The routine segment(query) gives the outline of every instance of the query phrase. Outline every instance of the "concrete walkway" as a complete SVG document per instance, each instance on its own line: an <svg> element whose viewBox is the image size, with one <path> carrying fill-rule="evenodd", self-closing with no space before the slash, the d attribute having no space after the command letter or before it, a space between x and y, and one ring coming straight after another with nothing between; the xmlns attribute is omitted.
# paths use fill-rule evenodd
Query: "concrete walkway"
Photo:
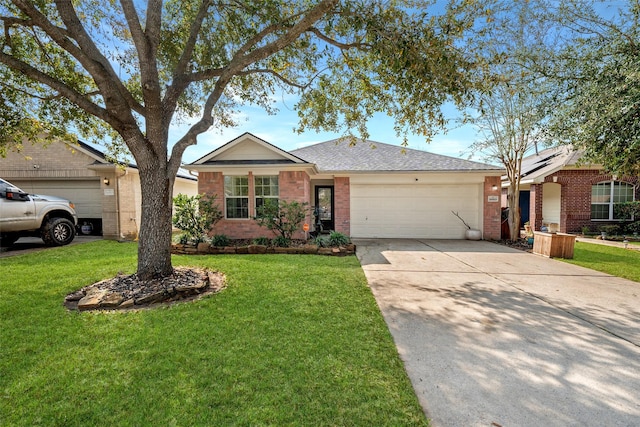
<svg viewBox="0 0 640 427"><path fill-rule="evenodd" d="M434 426L640 426L640 284L492 243L448 240L356 240L357 253L373 292L391 332L420 402Z"/></svg>
<svg viewBox="0 0 640 427"><path fill-rule="evenodd" d="M609 246L617 247L632 250L640 250L640 245L631 243L626 243L619 241L603 240L592 238L576 237L576 241L579 242L595 244Z"/></svg>

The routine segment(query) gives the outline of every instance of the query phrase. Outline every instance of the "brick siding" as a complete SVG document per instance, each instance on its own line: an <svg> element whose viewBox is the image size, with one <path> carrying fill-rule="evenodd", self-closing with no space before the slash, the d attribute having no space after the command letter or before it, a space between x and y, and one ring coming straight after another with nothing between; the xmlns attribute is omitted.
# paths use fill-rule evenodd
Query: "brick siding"
<svg viewBox="0 0 640 427"><path fill-rule="evenodd" d="M210 235L223 234L234 239L251 239L263 236L271 238L276 237L274 232L258 225L256 221L251 218L245 219L230 219L222 218L211 230ZM302 171L280 171L279 176L279 200L296 201L302 203L310 203L310 179L307 173ZM225 216L224 183L224 175L220 172L199 172L198 192L217 196L217 204ZM248 175L249 193L249 211L251 217L255 211L254 173L250 171ZM302 230L292 237L300 240L306 236ZM304 222L311 224L310 212Z"/></svg>
<svg viewBox="0 0 640 427"><path fill-rule="evenodd" d="M542 184L532 184L530 187L530 224L533 230L539 230L542 225L543 217L542 213L543 189Z"/></svg>
<svg viewBox="0 0 640 427"><path fill-rule="evenodd" d="M483 191L483 238L490 240L499 240L501 237L501 188L500 190L501 180L499 176L493 176L491 177L485 177ZM493 202L489 201L489 197L495 197L497 201Z"/></svg>
<svg viewBox="0 0 640 427"><path fill-rule="evenodd" d="M592 186L598 182L609 181L613 179L612 175L605 174L597 170L563 170L545 178L545 183L552 183L555 175L557 183L561 185L561 203L560 232L573 233L580 233L583 227L587 227L592 231L597 231L600 226L608 224L617 224L617 221L591 221L591 196ZM543 188L542 184L531 185L530 194L530 222L536 231L542 226L542 208ZM640 200L640 191L637 178L624 177L617 180L636 185L636 200Z"/></svg>
<svg viewBox="0 0 640 427"><path fill-rule="evenodd" d="M335 231L340 232L348 236L350 235L350 182L349 177L334 177L334 219L335 223L334 225Z"/></svg>

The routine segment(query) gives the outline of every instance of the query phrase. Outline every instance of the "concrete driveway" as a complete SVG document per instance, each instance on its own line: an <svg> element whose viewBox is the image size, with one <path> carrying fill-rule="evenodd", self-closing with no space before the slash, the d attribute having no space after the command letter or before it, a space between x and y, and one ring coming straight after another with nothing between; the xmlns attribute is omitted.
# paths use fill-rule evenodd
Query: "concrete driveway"
<svg viewBox="0 0 640 427"><path fill-rule="evenodd" d="M42 240L42 239L34 237L21 237L14 245L9 248L0 248L0 258L4 258L31 253L54 248L46 246ZM102 240L102 236L95 236L77 235L69 245L74 245L98 240Z"/></svg>
<svg viewBox="0 0 640 427"><path fill-rule="evenodd" d="M422 407L435 426L640 426L640 284L484 241L428 240L360 240L355 241L359 258L371 288L390 330Z"/></svg>

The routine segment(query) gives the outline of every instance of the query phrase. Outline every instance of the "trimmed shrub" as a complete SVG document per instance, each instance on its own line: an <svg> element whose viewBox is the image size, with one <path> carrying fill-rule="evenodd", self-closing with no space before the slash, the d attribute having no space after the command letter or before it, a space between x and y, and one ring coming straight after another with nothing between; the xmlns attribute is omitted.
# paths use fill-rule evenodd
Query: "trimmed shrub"
<svg viewBox="0 0 640 427"><path fill-rule="evenodd" d="M228 246L230 243L230 238L227 236L223 234L217 234L219 235L214 235L211 240L211 245L219 247Z"/></svg>
<svg viewBox="0 0 640 427"><path fill-rule="evenodd" d="M617 235L620 231L620 227L621 226L612 224L610 225L604 225L600 226L600 231L606 233L606 234L611 236L613 235Z"/></svg>
<svg viewBox="0 0 640 427"><path fill-rule="evenodd" d="M625 229L627 233L631 234L636 233L640 233L640 221L634 221L636 222L629 223L627 224Z"/></svg>
<svg viewBox="0 0 640 427"><path fill-rule="evenodd" d="M614 210L616 218L625 219L636 219L640 218L640 201L630 201L632 202L627 202L614 205Z"/></svg>
<svg viewBox="0 0 640 427"><path fill-rule="evenodd" d="M222 217L222 212L215 202L216 196L209 196L201 194L193 196L188 196L184 194L179 194L172 200L175 207L175 212L172 218L172 222L175 227L183 231L180 238L180 243L193 243L197 244L206 240L206 235L209 231Z"/></svg>
<svg viewBox="0 0 640 427"><path fill-rule="evenodd" d="M172 242L181 244L185 245L189 243L190 240L188 235L184 232L173 236L172 238Z"/></svg>
<svg viewBox="0 0 640 427"><path fill-rule="evenodd" d="M332 246L342 246L346 245L350 243L350 241L349 237L342 233L333 231L335 232L330 232L329 239L329 245Z"/></svg>
<svg viewBox="0 0 640 427"><path fill-rule="evenodd" d="M291 243L291 239L289 239L283 236L276 236L272 241L272 245L275 247L281 247L283 248L290 247Z"/></svg>
<svg viewBox="0 0 640 427"><path fill-rule="evenodd" d="M330 246L328 237L323 235L319 235L314 239L313 243L319 247L325 248Z"/></svg>
<svg viewBox="0 0 640 427"><path fill-rule="evenodd" d="M290 240L295 232L301 230L300 226L304 220L308 212L308 203L300 203L296 201L289 202L282 200L277 202L272 200L266 199L263 205L256 208L257 214L255 219L259 225L273 231L283 239Z"/></svg>
<svg viewBox="0 0 640 427"><path fill-rule="evenodd" d="M256 245L269 246L271 243L271 239L270 239L267 237L261 236L263 237L259 237L252 240L252 244Z"/></svg>

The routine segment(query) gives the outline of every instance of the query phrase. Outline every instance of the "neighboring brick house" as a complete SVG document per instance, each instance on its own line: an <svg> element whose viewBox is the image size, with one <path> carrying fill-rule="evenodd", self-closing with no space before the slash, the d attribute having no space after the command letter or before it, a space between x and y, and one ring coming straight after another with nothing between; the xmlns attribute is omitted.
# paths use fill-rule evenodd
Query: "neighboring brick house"
<svg viewBox="0 0 640 427"><path fill-rule="evenodd" d="M466 228L450 211L458 212L472 227L483 231L485 239L500 239L500 177L504 169L494 166L371 141L359 141L352 147L348 141L334 140L287 152L249 133L245 133L185 167L198 173L198 193L216 194L224 216L211 233L227 235L232 238L253 238L272 234L254 221L256 207L268 198L308 203L318 215L323 230L335 230L357 238L463 238ZM315 231L315 220L310 213L305 220ZM305 236L301 230L296 237Z"/></svg>
<svg viewBox="0 0 640 427"><path fill-rule="evenodd" d="M140 182L137 167L131 164L121 168L108 161L103 153L82 142L74 144L57 141L46 146L26 143L20 153L9 152L6 158L0 158L0 177L30 193L46 194L65 198L74 202L78 214L80 227L90 225L91 234L101 234L108 239L135 239L138 233L141 216L141 195ZM192 195L197 194L197 178L183 174L176 179L174 194L181 193Z"/></svg>
<svg viewBox="0 0 640 427"><path fill-rule="evenodd" d="M557 224L560 232L575 233L581 232L583 227L587 227L592 231L597 231L602 224L619 224L620 220L616 216L614 204L628 201L639 200L640 190L637 177L619 177L604 173L601 166L580 162L581 153L569 147L555 147L541 151L536 155L532 155L523 159L520 199L522 223L529 221L534 230L539 230L544 225ZM506 199L503 195L503 206L506 206ZM503 180L503 187L509 184Z"/></svg>

